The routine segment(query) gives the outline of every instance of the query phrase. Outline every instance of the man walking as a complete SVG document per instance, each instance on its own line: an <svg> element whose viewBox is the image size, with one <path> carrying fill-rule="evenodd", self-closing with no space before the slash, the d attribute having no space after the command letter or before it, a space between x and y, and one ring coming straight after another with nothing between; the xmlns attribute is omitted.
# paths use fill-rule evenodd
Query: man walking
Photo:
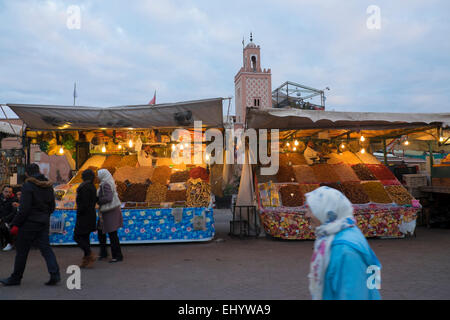
<svg viewBox="0 0 450 320"><path fill-rule="evenodd" d="M35 241L41 253L45 259L50 276L50 280L45 285L56 285L61 279L58 265L54 254L50 246L49 239L50 216L53 212L55 208L55 204L54 191L51 183L40 173L38 165L33 163L27 166L25 172L26 178L25 183L22 188L22 193L20 201L20 210L14 219L11 224L11 234L17 234L16 247L16 254L14 270L10 277L6 279L0 280L5 286L21 285L20 284L25 268L30 247Z"/></svg>

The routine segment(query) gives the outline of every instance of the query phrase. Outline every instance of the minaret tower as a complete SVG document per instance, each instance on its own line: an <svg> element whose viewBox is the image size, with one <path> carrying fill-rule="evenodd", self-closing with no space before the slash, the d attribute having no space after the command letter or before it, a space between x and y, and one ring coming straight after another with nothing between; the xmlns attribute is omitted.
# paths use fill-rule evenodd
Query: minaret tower
<svg viewBox="0 0 450 320"><path fill-rule="evenodd" d="M243 65L235 77L235 99L236 121L236 125L245 125L246 108L254 107L263 109L272 107L271 78L271 69L261 69L261 65L260 46L253 43L253 37L251 32L250 37L250 42L243 50Z"/></svg>

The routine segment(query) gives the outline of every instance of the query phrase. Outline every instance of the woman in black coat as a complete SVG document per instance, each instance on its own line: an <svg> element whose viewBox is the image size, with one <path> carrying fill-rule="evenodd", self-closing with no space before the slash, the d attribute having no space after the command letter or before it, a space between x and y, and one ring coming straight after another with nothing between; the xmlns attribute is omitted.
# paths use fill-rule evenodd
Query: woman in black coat
<svg viewBox="0 0 450 320"><path fill-rule="evenodd" d="M82 172L82 179L83 181L77 189L76 203L77 205L77 216L74 234L74 239L78 244L80 248L84 251L84 256L81 264L80 265L81 268L91 267L96 259L96 257L91 250L90 245L90 233L96 230L96 210L95 208L97 195L96 194L96 189L93 183L95 178L95 174L92 170L88 169Z"/></svg>

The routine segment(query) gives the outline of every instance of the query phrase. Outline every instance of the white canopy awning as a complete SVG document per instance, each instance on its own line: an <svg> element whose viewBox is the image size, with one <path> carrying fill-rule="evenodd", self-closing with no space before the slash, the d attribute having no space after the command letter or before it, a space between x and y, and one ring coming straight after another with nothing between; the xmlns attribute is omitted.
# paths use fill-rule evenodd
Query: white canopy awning
<svg viewBox="0 0 450 320"><path fill-rule="evenodd" d="M9 123L5 121L0 121L0 132L6 133L10 135L19 136L23 135L22 134L22 127L18 125Z"/></svg>
<svg viewBox="0 0 450 320"><path fill-rule="evenodd" d="M284 129L350 129L369 130L405 128L409 128L435 124L445 127L450 126L450 113L387 113L365 112L345 112L306 110L287 108L273 108L263 109L249 108L247 111L247 124L248 128Z"/></svg>
<svg viewBox="0 0 450 320"><path fill-rule="evenodd" d="M90 130L102 128L131 128L135 129L160 128L193 127L195 121L202 121L203 127L214 127L219 128L223 127L222 97L204 100L190 101L169 104L126 106L101 108L95 107L48 105L12 104L7 104L26 124L29 129L40 130Z"/></svg>

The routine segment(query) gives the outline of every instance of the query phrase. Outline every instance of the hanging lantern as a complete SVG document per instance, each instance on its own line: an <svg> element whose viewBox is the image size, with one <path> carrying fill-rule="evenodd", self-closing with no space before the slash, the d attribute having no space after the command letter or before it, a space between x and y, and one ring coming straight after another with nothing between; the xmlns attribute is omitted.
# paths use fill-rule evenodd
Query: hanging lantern
<svg viewBox="0 0 450 320"><path fill-rule="evenodd" d="M365 141L365 137L362 135L361 134L360 141L363 142Z"/></svg>
<svg viewBox="0 0 450 320"><path fill-rule="evenodd" d="M64 150L62 146L58 149L60 150L57 152L61 155L65 154L64 153Z"/></svg>
<svg viewBox="0 0 450 320"><path fill-rule="evenodd" d="M299 145L299 142L296 140L295 139L294 145L297 146Z"/></svg>
<svg viewBox="0 0 450 320"><path fill-rule="evenodd" d="M133 141L130 139L128 143L128 145L131 149L133 146Z"/></svg>
<svg viewBox="0 0 450 320"><path fill-rule="evenodd" d="M103 145L101 151L103 153L107 152L106 151L106 149L105 145Z"/></svg>
<svg viewBox="0 0 450 320"><path fill-rule="evenodd" d="M362 148L360 152L362 153L360 154L365 154L366 151L365 148Z"/></svg>

